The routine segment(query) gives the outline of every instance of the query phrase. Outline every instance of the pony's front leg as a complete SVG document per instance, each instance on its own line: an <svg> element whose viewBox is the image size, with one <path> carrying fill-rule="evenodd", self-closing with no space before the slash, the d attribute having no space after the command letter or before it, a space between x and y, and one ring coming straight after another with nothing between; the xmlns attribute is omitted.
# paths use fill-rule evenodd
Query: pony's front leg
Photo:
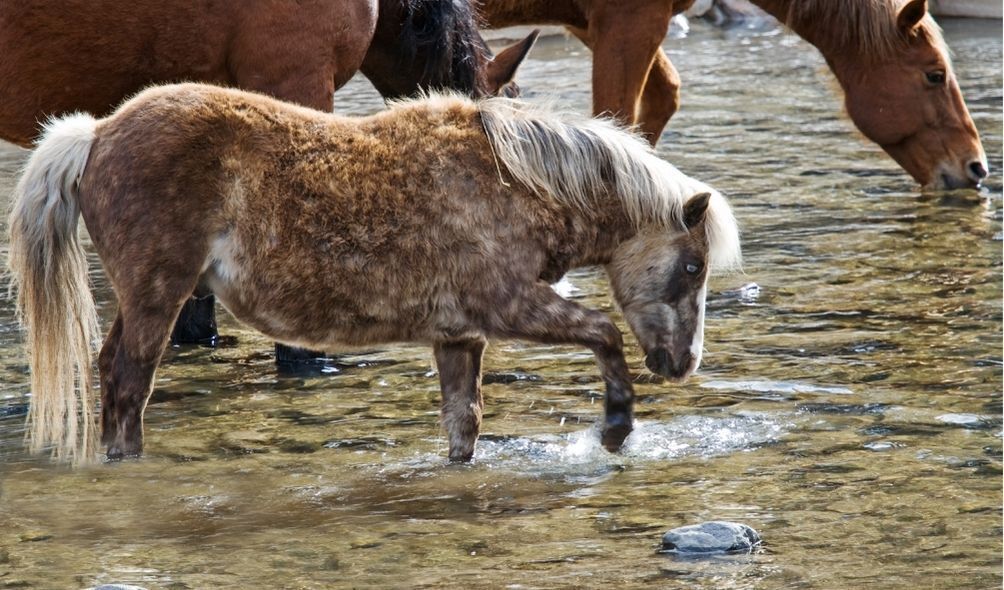
<svg viewBox="0 0 1004 590"><path fill-rule="evenodd" d="M448 435L449 441L449 461L454 462L465 462L471 459L478 436L482 417L483 401L481 390L481 362L486 343L485 339L469 339L471 340L438 342L434 346L435 357L440 379L442 395L442 423Z"/></svg>
<svg viewBox="0 0 1004 590"><path fill-rule="evenodd" d="M618 451L632 429L634 392L623 350L623 336L611 319L601 312L588 309L560 297L547 284L542 284L516 305L501 307L518 310L514 314L500 319L504 324L498 328L501 336L523 338L552 344L578 344L589 348L594 352L606 387L604 423L601 440L605 448L612 452Z"/></svg>

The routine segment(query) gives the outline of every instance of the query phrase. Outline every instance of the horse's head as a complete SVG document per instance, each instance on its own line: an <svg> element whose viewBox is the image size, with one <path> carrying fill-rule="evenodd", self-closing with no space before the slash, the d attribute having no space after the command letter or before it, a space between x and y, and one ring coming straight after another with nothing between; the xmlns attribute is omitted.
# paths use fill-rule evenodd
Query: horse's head
<svg viewBox="0 0 1004 590"><path fill-rule="evenodd" d="M664 228L643 230L618 248L607 268L616 297L630 326L646 354L646 366L653 372L677 381L685 379L697 369L702 355L706 287L709 271L709 252L708 233L705 227L711 193L702 193L689 199L684 206L684 230L668 231Z"/></svg>
<svg viewBox="0 0 1004 590"><path fill-rule="evenodd" d="M988 174L986 158L976 129L964 102L939 30L927 14L927 0L911 0L900 8L895 17L896 40L881 57L865 55L846 46L838 51L824 51L846 94L847 113L864 135L877 143L920 183L929 189L976 187Z"/></svg>
<svg viewBox="0 0 1004 590"><path fill-rule="evenodd" d="M517 98L521 91L514 81L516 71L523 61L536 41L540 33L539 29L535 29L525 38L521 41L505 48L493 57L487 49L483 56L488 62L484 64L477 94L481 96L504 96L510 98Z"/></svg>
<svg viewBox="0 0 1004 590"><path fill-rule="evenodd" d="M416 95L423 91L453 90L475 98L503 95L511 97L518 95L518 88L513 82L515 73L537 38L539 31L535 30L524 39L493 55L479 32L473 4L470 0L381 0L376 32L360 69L384 98L403 98Z"/></svg>

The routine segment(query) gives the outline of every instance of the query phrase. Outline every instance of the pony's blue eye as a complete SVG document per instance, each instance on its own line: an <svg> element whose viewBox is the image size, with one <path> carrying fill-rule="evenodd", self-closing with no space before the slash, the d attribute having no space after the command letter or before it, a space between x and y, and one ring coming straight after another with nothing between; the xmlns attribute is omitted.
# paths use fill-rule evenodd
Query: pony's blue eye
<svg viewBox="0 0 1004 590"><path fill-rule="evenodd" d="M946 78L945 71L938 71L930 72L926 73L926 77L928 82L934 85L942 85L946 82Z"/></svg>
<svg viewBox="0 0 1004 590"><path fill-rule="evenodd" d="M685 271L689 274L693 275L698 273L700 269L700 265L689 263L685 265Z"/></svg>

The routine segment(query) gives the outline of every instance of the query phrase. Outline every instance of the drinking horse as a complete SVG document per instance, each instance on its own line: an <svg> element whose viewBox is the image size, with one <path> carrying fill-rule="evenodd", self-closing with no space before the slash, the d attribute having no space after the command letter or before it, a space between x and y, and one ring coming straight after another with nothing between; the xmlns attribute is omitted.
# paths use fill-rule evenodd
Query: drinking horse
<svg viewBox="0 0 1004 590"><path fill-rule="evenodd" d="M348 118L283 103L262 95L189 83L148 89L101 121L79 113L49 123L19 182L10 221L10 267L27 336L31 373L30 437L33 450L52 445L57 456L80 460L93 454L91 353L98 331L85 257L77 238L78 217L82 217L118 301L118 312L97 358L101 388L101 437L110 459L142 453L142 414L173 321L191 290L201 284L211 289L234 317L283 343L313 347L419 341L433 347L441 383L443 423L454 462L471 459L482 419L481 362L488 338L509 338L587 346L595 353L606 388L602 443L613 452L632 430L633 389L618 328L606 315L561 298L549 286L571 268L603 264L624 315L643 348L648 369L677 381L696 370L702 355L706 284L710 270L737 265L740 254L736 223L723 197L655 156L645 142L608 121L577 119L502 98L477 100L444 94L398 104L369 117Z"/></svg>
<svg viewBox="0 0 1004 590"><path fill-rule="evenodd" d="M820 51L844 92L847 115L867 138L875 142L922 186L935 189L974 187L988 175L986 156L956 80L942 33L927 12L927 0L751 0ZM672 15L687 9L694 0L481 0L480 10L490 27L520 24L562 24L593 51L592 89L594 113L609 113L626 124L636 125L654 145L679 104L680 77L661 47Z"/></svg>
<svg viewBox="0 0 1004 590"><path fill-rule="evenodd" d="M186 80L216 83L257 91L320 110L331 111L334 91L360 70L387 99L412 95L422 89L454 89L473 96L490 96L509 89L514 73L535 39L536 33L493 56L480 36L470 0L243 0L239 2L214 2L206 0L60 0L4 0L0 10L0 138L27 147L38 135L41 123L50 116L79 110L105 116L125 99L151 84ZM190 298L171 337L174 343L216 342L213 295ZM324 353L276 347L277 362L308 362Z"/></svg>

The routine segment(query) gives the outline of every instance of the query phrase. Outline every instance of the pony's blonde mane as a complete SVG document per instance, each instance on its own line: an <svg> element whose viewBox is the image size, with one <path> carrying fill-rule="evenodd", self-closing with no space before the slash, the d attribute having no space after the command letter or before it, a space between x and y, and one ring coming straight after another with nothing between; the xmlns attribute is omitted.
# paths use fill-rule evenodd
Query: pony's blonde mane
<svg viewBox="0 0 1004 590"><path fill-rule="evenodd" d="M740 262L738 229L731 210L723 197L712 188L683 174L673 166L657 157L645 141L609 120L588 118L508 99L492 98L479 101L478 108L485 131L497 162L516 180L538 194L561 200L584 211L592 209L597 198L612 192L621 199L625 213L637 228L653 225L679 230L683 229L683 205L690 198L705 191L712 194L706 218L710 265L717 269L737 268Z"/></svg>
<svg viewBox="0 0 1004 590"><path fill-rule="evenodd" d="M894 55L905 47L909 39L898 27L897 20L900 9L906 4L906 0L794 0L789 3L788 13L782 19L785 25L797 31L811 28L814 33L814 45L835 48L855 47L864 59L883 60ZM917 35L922 35L943 51L947 60L948 52L940 28L928 13L913 32Z"/></svg>

